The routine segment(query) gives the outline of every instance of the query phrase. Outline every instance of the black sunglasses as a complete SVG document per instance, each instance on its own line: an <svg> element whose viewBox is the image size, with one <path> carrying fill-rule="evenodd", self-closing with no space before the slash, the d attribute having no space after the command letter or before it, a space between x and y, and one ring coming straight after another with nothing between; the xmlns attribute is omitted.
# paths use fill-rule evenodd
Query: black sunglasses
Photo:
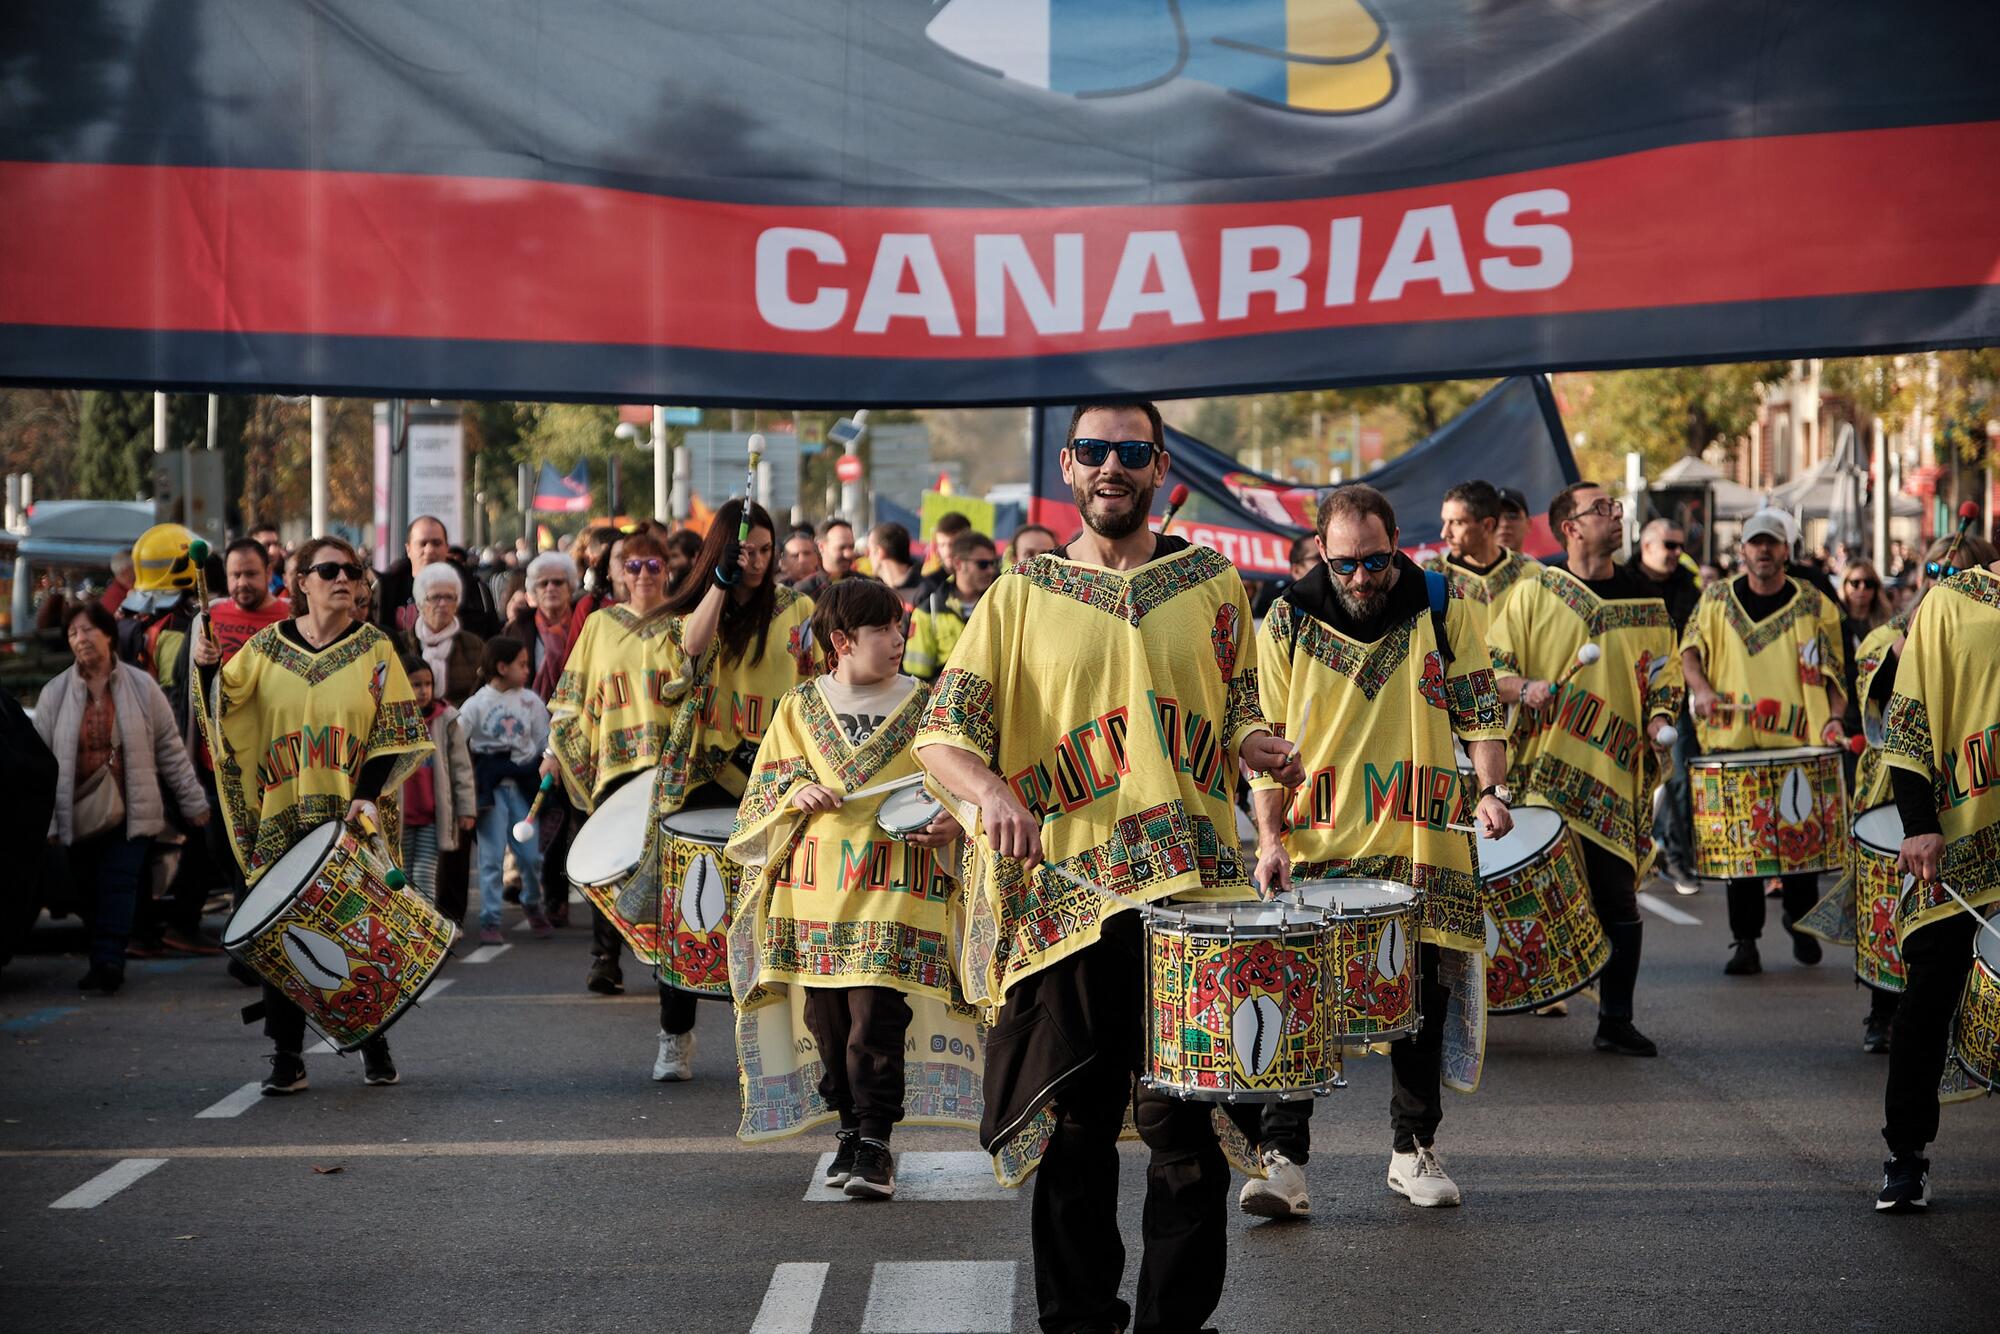
<svg viewBox="0 0 2000 1334"><path fill-rule="evenodd" d="M1084 466L1095 468L1103 465L1112 451L1116 451L1121 467L1135 472L1151 464L1158 447L1152 441L1136 440L1113 442L1092 438L1078 438L1070 442L1070 448L1075 459Z"/></svg>
<svg viewBox="0 0 2000 1334"><path fill-rule="evenodd" d="M1678 551L1684 549L1684 543L1681 541L1677 541L1661 539L1661 545L1666 549L1672 551Z"/></svg>
<svg viewBox="0 0 2000 1334"><path fill-rule="evenodd" d="M305 572L313 574L330 583L343 574L352 581L360 581L365 573L364 567L355 563L324 561L308 566Z"/></svg>
<svg viewBox="0 0 2000 1334"><path fill-rule="evenodd" d="M982 571L995 569L999 563L997 558L985 558L983 559L969 559L966 563L970 564L975 568Z"/></svg>
<svg viewBox="0 0 2000 1334"><path fill-rule="evenodd" d="M1926 576L1934 580L1951 577L1960 571L1960 567L1952 564L1929 561L1924 566Z"/></svg>
<svg viewBox="0 0 2000 1334"><path fill-rule="evenodd" d="M1872 590L1879 589L1881 585L1875 580L1864 578L1855 578L1844 581L1846 587Z"/></svg>
<svg viewBox="0 0 2000 1334"><path fill-rule="evenodd" d="M1328 563L1332 570L1343 577L1352 575L1358 567L1372 573L1378 573L1384 570L1392 563L1395 553L1391 551L1384 551L1361 557L1351 557L1329 558Z"/></svg>
<svg viewBox="0 0 2000 1334"><path fill-rule="evenodd" d="M635 575L644 572L657 576L664 572L664 562L659 558L630 558L624 562L627 575Z"/></svg>

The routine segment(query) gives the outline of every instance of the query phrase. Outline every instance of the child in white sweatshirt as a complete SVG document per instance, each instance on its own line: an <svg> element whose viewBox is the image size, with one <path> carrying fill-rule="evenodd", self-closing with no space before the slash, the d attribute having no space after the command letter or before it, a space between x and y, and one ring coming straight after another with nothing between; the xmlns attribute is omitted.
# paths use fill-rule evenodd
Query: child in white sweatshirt
<svg viewBox="0 0 2000 1334"><path fill-rule="evenodd" d="M544 911L540 882L542 856L538 832L523 841L513 840L512 827L526 817L539 781L539 763L549 735L550 719L544 701L525 687L533 668L527 645L504 634L487 641L481 668L486 684L466 702L459 716L472 755L477 785L482 944L502 944L503 862L510 843L523 880L521 898L529 925L537 938L548 938L554 931Z"/></svg>

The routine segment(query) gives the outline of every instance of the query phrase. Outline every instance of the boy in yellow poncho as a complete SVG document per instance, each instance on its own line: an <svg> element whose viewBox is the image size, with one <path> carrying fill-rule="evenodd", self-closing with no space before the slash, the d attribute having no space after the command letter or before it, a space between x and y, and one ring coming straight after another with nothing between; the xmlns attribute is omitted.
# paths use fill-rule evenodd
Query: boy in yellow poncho
<svg viewBox="0 0 2000 1334"><path fill-rule="evenodd" d="M1791 541L1790 518L1779 511L1760 510L1745 521L1742 532L1743 575L1706 586L1681 639L1683 669L1701 753L1840 745L1845 648L1836 606L1813 586L1784 572ZM1728 882L1727 901L1734 949L1724 972L1735 977L1762 972L1758 943L1766 917L1764 883L1760 877L1741 877ZM1783 876L1784 921L1797 961L1811 965L1823 957L1819 942L1793 925L1818 902L1816 872ZM1840 838L1839 827L1816 830L1817 837Z"/></svg>
<svg viewBox="0 0 2000 1334"><path fill-rule="evenodd" d="M1622 507L1594 483L1578 482L1560 492L1550 505L1549 522L1568 550L1567 568L1544 567L1512 594L1490 629L1490 654L1500 697L1521 706L1514 763L1522 785L1513 800L1558 811L1577 840L1595 911L1611 943L1611 955L1601 978L1596 1050L1643 1057L1657 1056L1657 1046L1633 1025L1633 1003L1644 934L1635 887L1654 859L1652 797L1663 767L1656 741L1680 708L1681 670L1667 605L1611 558L1622 542ZM1586 643L1599 649L1595 662L1579 667L1556 689Z"/></svg>
<svg viewBox="0 0 2000 1334"><path fill-rule="evenodd" d="M2000 683L1993 666L2000 657L2000 578L1990 566L1960 570L1929 591L1912 620L1884 721L1883 750L1904 832L1899 868L1917 879L1905 890L1896 915L1907 981L1893 1027L1886 1092L1884 1136L1891 1153L1876 1209L1889 1212L1916 1210L1928 1205L1926 1148L1938 1133L1938 1092L1952 1023L1971 970L1980 914L2000 900L2000 792L1995 756L2000 750Z"/></svg>
<svg viewBox="0 0 2000 1334"><path fill-rule="evenodd" d="M1502 718L1475 613L1457 586L1400 555L1398 523L1387 498L1370 486L1352 485L1331 492L1318 509L1318 543L1326 561L1296 582L1267 613L1257 644L1263 708L1298 745L1306 782L1290 795L1269 777L1254 780L1259 880L1270 890L1327 878L1382 878L1422 890L1424 915L1417 961L1423 1025L1417 1034L1390 1043L1392 1154L1386 1178L1389 1187L1420 1207L1455 1206L1461 1195L1433 1148L1443 1116L1441 1086L1476 1089L1484 1034L1484 932L1479 881L1471 839L1453 826L1477 817L1487 836L1504 835L1511 821L1500 785L1505 763ZM1266 1180L1247 1183L1238 1201L1244 1211L1273 1218L1305 1214L1311 1206L1300 1166L1307 1160L1312 1102L1267 1103L1260 1118ZM1468 784L1454 761L1453 736L1463 740L1484 782Z"/></svg>
<svg viewBox="0 0 2000 1334"><path fill-rule="evenodd" d="M745 883L732 915L731 956L744 1094L743 1139L790 1134L837 1114L837 1149L824 1183L859 1198L888 1198L895 1192L890 1134L912 1101L919 1121L974 1126L980 1114L977 1037L969 1011L950 1012L955 998L948 944L952 876L940 853L962 832L947 814L898 842L876 823L886 793L846 801L849 794L918 775L911 746L925 713L928 690L896 670L904 652L903 607L895 592L875 579L854 579L829 587L813 615L813 638L832 652L833 669L784 695L764 739L727 853L745 869ZM815 1105L795 1033L809 1031L821 1069ZM915 1028L930 1058L906 1070L906 1036Z"/></svg>
<svg viewBox="0 0 2000 1334"><path fill-rule="evenodd" d="M1231 801L1239 760L1256 771L1298 768L1260 715L1249 603L1234 567L1216 552L1147 530L1149 509L1169 466L1158 409L1146 403L1077 407L1061 462L1085 527L1068 545L1003 573L981 601L939 680L919 743L919 759L972 835L961 892L967 915L962 982L976 1002L1000 1011L987 1037L981 1138L1004 1180L1036 1174L1032 1241L1042 1324L1049 1328L1198 1328L1220 1301L1227 1246L1228 1159L1209 1107L1133 1085L1143 1044L1142 930L1129 902L1211 891L1242 899L1250 894ZM1128 1109L1151 1153L1136 1310L1117 1296L1125 1253L1118 1239L1116 1143Z"/></svg>

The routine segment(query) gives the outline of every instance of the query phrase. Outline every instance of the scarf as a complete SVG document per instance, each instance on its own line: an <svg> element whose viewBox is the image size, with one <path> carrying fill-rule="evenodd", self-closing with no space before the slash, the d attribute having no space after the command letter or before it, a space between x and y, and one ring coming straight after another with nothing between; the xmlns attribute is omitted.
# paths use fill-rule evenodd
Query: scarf
<svg viewBox="0 0 2000 1334"><path fill-rule="evenodd" d="M421 618L413 625L421 648L421 656L431 667L435 691L441 696L446 692L448 679L448 665L453 643L461 628L459 620L455 617L444 630L433 632Z"/></svg>
<svg viewBox="0 0 2000 1334"><path fill-rule="evenodd" d="M529 685L536 695L544 700L551 699L561 676L567 655L570 638L570 624L566 621L552 625L537 610L534 614L534 624L540 645L539 664Z"/></svg>

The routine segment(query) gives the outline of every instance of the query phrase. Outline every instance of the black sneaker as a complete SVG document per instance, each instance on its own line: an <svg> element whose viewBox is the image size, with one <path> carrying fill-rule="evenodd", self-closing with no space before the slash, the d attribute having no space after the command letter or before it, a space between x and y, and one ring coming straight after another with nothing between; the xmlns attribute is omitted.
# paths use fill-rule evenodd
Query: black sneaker
<svg viewBox="0 0 2000 1334"><path fill-rule="evenodd" d="M399 1074L394 1064L385 1038L377 1037L362 1045L365 1083L372 1086L394 1085L399 1082Z"/></svg>
<svg viewBox="0 0 2000 1334"><path fill-rule="evenodd" d="M77 986L80 991L99 991L108 996L116 993L122 985L124 978L124 970L99 964L92 964L84 975L78 979Z"/></svg>
<svg viewBox="0 0 2000 1334"><path fill-rule="evenodd" d="M272 1054L270 1058L272 1069L261 1084L261 1093L266 1096L285 1096L305 1091L308 1087L306 1067L299 1053L278 1051Z"/></svg>
<svg viewBox="0 0 2000 1334"><path fill-rule="evenodd" d="M614 959L599 958L592 963L587 979L587 989L594 993L609 995L623 994L624 988L621 971Z"/></svg>
<svg viewBox="0 0 2000 1334"><path fill-rule="evenodd" d="M894 1196L893 1156L887 1144L882 1141L870 1138L860 1138L857 1142L853 1171L843 1187L849 1197L886 1199Z"/></svg>
<svg viewBox="0 0 2000 1334"><path fill-rule="evenodd" d="M1870 1054L1889 1054L1890 1048L1891 1020L1871 1014L1866 1018L1863 1043L1863 1051Z"/></svg>
<svg viewBox="0 0 2000 1334"><path fill-rule="evenodd" d="M858 1130L842 1129L835 1133L838 1147L824 1178L824 1184L829 1187L842 1187L846 1185L854 1171L859 1145Z"/></svg>
<svg viewBox="0 0 2000 1334"><path fill-rule="evenodd" d="M1877 1212L1902 1213L1922 1211L1928 1207L1928 1159L1912 1154L1899 1154L1884 1163L1884 1185L1874 1205Z"/></svg>
<svg viewBox="0 0 2000 1334"><path fill-rule="evenodd" d="M1638 1057L1654 1057L1658 1055L1657 1045L1646 1037L1628 1020L1604 1018L1600 1017L1593 1044L1596 1050Z"/></svg>
<svg viewBox="0 0 2000 1334"><path fill-rule="evenodd" d="M1760 955L1756 941L1751 938L1734 941L1732 956L1723 969L1726 975L1741 976L1760 974L1762 970Z"/></svg>
<svg viewBox="0 0 2000 1334"><path fill-rule="evenodd" d="M1819 964L1823 957L1823 949L1820 943L1815 937L1795 929L1788 919L1785 923L1785 928L1791 938L1793 955L1798 963L1809 966Z"/></svg>

